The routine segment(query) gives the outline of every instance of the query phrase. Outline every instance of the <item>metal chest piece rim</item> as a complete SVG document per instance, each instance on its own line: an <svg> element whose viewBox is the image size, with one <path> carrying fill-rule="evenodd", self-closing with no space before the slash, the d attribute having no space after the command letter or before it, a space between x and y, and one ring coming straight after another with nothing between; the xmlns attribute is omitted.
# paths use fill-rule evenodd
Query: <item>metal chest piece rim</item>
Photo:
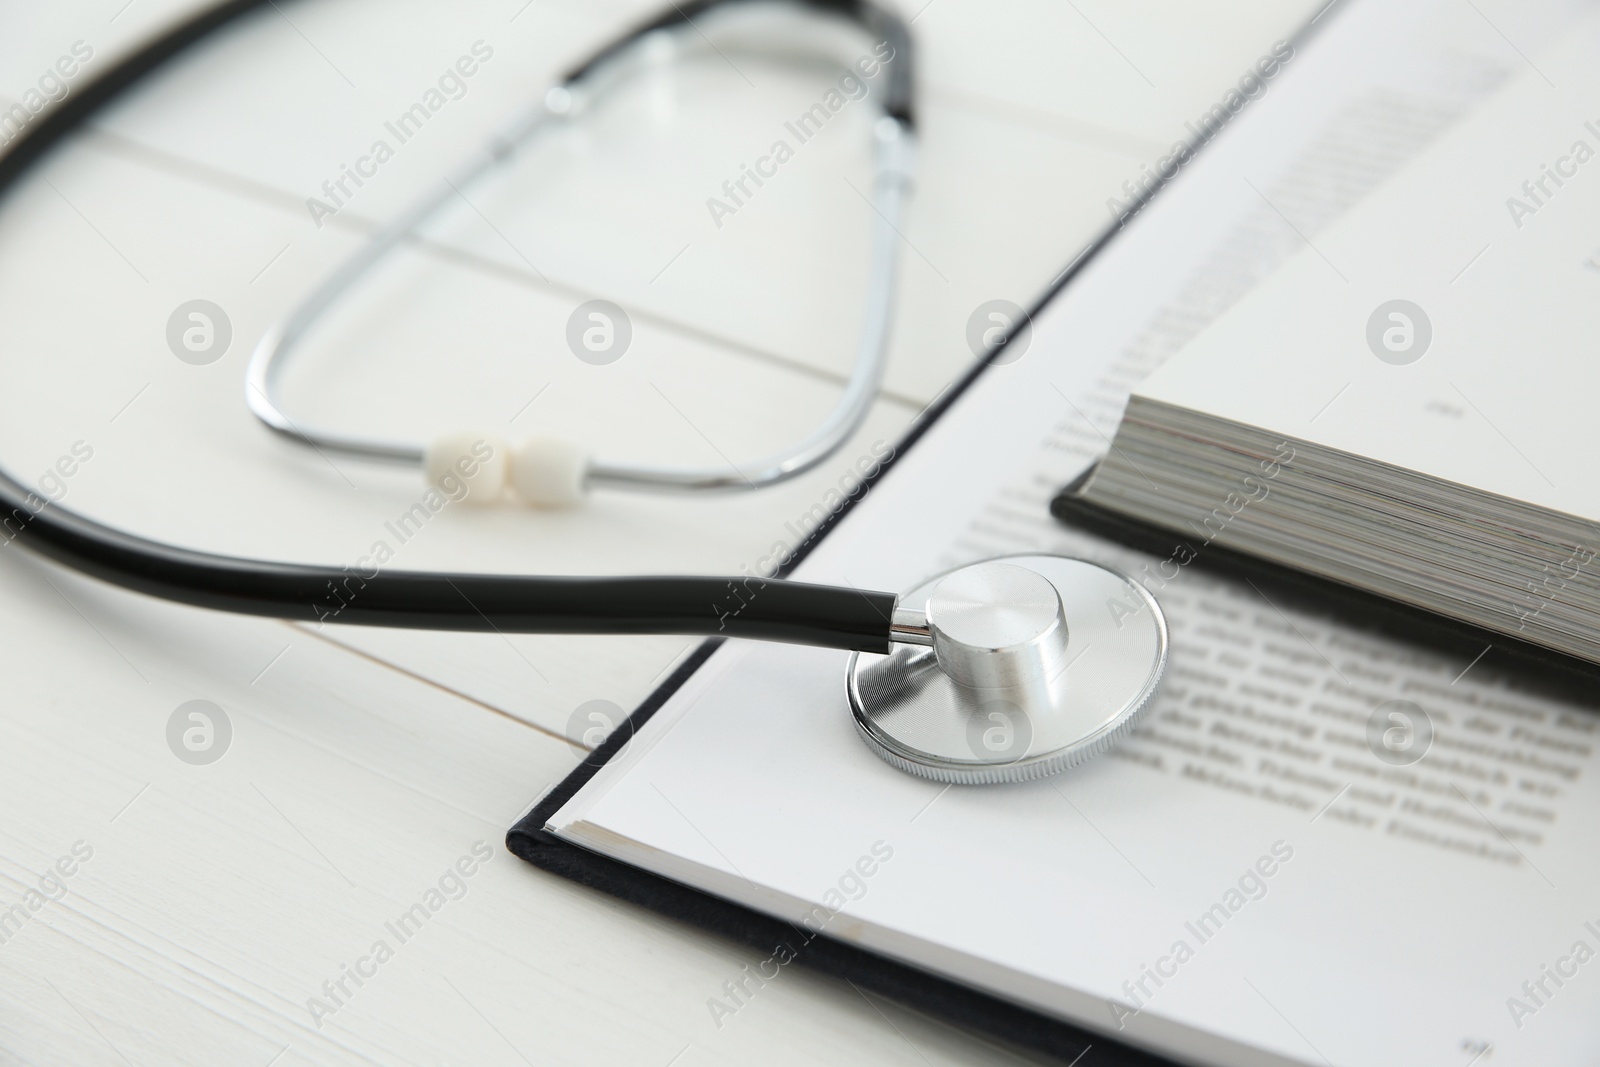
<svg viewBox="0 0 1600 1067"><path fill-rule="evenodd" d="M1091 561L1055 555L1020 554L955 568L930 578L902 596L896 615L924 620L906 640L885 655L855 652L847 666L847 691L854 724L870 751L897 769L930 780L954 784L1015 783L1052 775L1099 755L1135 728L1155 695L1165 671L1169 639L1165 617L1155 597L1126 573Z"/></svg>

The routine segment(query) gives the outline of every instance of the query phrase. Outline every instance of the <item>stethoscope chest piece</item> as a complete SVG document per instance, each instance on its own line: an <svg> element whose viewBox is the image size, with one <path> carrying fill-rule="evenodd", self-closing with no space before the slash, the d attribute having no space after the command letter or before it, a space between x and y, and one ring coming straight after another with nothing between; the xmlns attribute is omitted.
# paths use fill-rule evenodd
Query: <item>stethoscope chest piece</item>
<svg viewBox="0 0 1600 1067"><path fill-rule="evenodd" d="M847 687L855 725L872 751L898 769L937 781L966 784L1020 782L1053 774L1099 754L1133 728L1150 702L1164 673L1168 646L1166 621L1156 599L1129 576L1090 561L1045 555L1021 555L972 564L935 577L901 597L896 614L899 646L886 655L855 653L849 661Z"/></svg>

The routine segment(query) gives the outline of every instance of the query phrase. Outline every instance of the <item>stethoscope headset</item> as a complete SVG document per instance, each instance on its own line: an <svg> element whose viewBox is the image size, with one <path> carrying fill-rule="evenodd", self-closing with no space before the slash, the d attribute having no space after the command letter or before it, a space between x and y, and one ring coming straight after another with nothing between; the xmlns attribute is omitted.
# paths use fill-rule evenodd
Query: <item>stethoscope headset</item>
<svg viewBox="0 0 1600 1067"><path fill-rule="evenodd" d="M657 634L744 638L852 650L846 685L856 728L873 752L901 770L946 782L1011 782L1052 774L1099 753L1134 726L1159 684L1166 662L1167 630L1160 608L1144 587L1114 570L1086 561L1039 554L984 561L937 576L904 595L759 577L736 579L747 595L736 613L723 609L728 578L671 576L577 577L385 571L363 579L346 569L230 557L145 539L48 502L0 470L0 525L6 535L63 565L131 590L198 607L315 623L331 589L348 595L332 622L385 627L506 633ZM0 160L0 197L17 185L33 164L103 107L175 56L270 0L234 0L200 12L138 49L26 127ZM868 0L788 0L819 15L847 19L893 46L877 124L879 191L899 203L913 126L910 35L903 21ZM824 458L853 431L881 376L888 293L869 313L859 362L838 408L808 441L771 464L769 482L796 475ZM344 288L439 205L423 202L377 237L267 336L251 362L257 385L271 385L274 361ZM679 6L605 47L567 76L524 122L505 145L570 107L592 75L651 35L678 30L716 8L753 6L765 0L703 0ZM587 477L607 484L713 488L728 472L665 471L590 464ZM314 442L381 459L422 461L424 450L328 435ZM875 270L892 288L893 224L874 238ZM296 433L264 387L255 414L281 433L313 444ZM1111 599L1125 606L1117 617L1104 610Z"/></svg>
<svg viewBox="0 0 1600 1067"><path fill-rule="evenodd" d="M916 165L910 28L896 15L872 3L841 0L704 0L673 9L611 42L551 86L533 105L515 114L437 184L394 217L266 331L252 354L243 388L247 407L264 426L289 441L327 455L422 467L433 484L477 441L491 442L485 472L474 472L471 500L479 504L511 499L535 506L572 506L593 488L659 492L734 492L763 488L800 476L831 456L861 427L877 395L887 360L902 215ZM539 435L511 447L485 432L461 431L424 443L377 439L310 425L287 414L279 386L289 357L334 304L425 223L458 198L460 191L511 157L525 142L579 120L597 98L621 82L633 65L658 65L709 40L721 30L737 30L741 14L751 21L771 8L798 8L855 23L881 48L873 60L877 84L869 98L879 113L873 125L872 235L866 305L854 368L834 408L809 434L789 447L736 467L681 468L592 457L580 442Z"/></svg>

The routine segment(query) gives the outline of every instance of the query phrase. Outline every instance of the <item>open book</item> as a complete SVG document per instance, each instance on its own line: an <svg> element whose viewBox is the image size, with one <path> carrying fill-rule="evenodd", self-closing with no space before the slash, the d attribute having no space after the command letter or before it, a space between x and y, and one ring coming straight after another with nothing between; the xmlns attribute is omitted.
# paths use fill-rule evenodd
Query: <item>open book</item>
<svg viewBox="0 0 1600 1067"><path fill-rule="evenodd" d="M1375 196L1326 232L1135 389L1109 455L1078 495L1086 502L1174 531L1181 554L1200 553L1213 543L1294 567L1587 661L1600 661L1600 483L1591 442L1600 382L1600 76L1592 60L1600 46L1600 20L1591 17L1524 66L1513 83Z"/></svg>
<svg viewBox="0 0 1600 1067"><path fill-rule="evenodd" d="M716 647L597 769L586 768L516 831L578 856L598 855L787 923L760 964L704 995L711 1021L731 1027L811 938L852 945L1092 1032L1096 1046L1121 1042L1189 1062L1215 1064L1358 1064L1424 1067L1591 1062L1600 1043L1599 722L1572 699L1500 670L1492 654L1475 662L1375 636L1260 588L1189 568L1163 577L1161 560L1049 521L1049 496L1100 459L1129 389L1305 243L1322 244L1336 218L1394 181L1409 159L1515 84L1525 61L1469 4L1359 0L1321 24L1282 77L1035 315L1027 351L981 372L805 558L797 579L904 589L949 566L1010 552L1047 551L1095 559L1141 577L1162 602L1173 635L1168 677L1143 726L1104 756L1057 777L1010 786L942 787L888 768L855 737L844 689L845 653L731 641ZM1578 5L1537 3L1505 28L1536 62Z"/></svg>

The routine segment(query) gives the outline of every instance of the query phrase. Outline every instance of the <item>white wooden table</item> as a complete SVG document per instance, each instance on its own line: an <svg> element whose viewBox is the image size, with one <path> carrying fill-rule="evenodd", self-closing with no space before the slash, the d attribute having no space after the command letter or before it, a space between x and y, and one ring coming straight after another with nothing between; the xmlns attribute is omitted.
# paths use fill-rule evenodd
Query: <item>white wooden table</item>
<svg viewBox="0 0 1600 1067"><path fill-rule="evenodd" d="M129 595L52 567L12 545L0 550L0 662L0 1064L522 1063L959 1063L1027 1059L836 981L790 970L719 1027L705 1003L759 955L533 870L502 850L503 830L580 758L570 718L591 699L630 709L691 642L341 631L214 615ZM79 447L63 503L145 534L238 554L349 564L423 493L415 476L292 453L253 424L241 405L240 374L254 339L315 277L563 66L651 8L632 1L492 0L450 5L347 0L275 5L55 153L0 209L0 464L31 481ZM542 427L602 444L607 454L705 462L760 453L804 432L831 403L849 367L865 278L865 107L848 111L719 229L703 203L826 87L828 75L751 52L697 61L624 90L587 133L533 150L402 255L310 344L289 389L302 418L409 436L469 425L513 437ZM968 359L966 319L984 300L1028 301L1108 218L1106 201L1316 6L1300 0L930 0L917 16L922 172L907 222L891 372L866 429L824 470L763 494L707 500L605 496L570 514L449 507L397 550L394 567L572 572L737 571L768 554L874 442L892 440ZM52 6L0 4L0 100L9 107L80 41L93 52L66 91L192 5L182 0L92 0ZM304 203L479 40L494 50L465 89L319 229ZM622 303L636 327L631 355L605 369L578 362L559 343L572 307L595 296ZM174 359L163 334L173 308L198 297L224 307L235 337L222 359L201 368ZM193 699L220 706L232 730L222 759L192 765L168 747L168 720Z"/></svg>

